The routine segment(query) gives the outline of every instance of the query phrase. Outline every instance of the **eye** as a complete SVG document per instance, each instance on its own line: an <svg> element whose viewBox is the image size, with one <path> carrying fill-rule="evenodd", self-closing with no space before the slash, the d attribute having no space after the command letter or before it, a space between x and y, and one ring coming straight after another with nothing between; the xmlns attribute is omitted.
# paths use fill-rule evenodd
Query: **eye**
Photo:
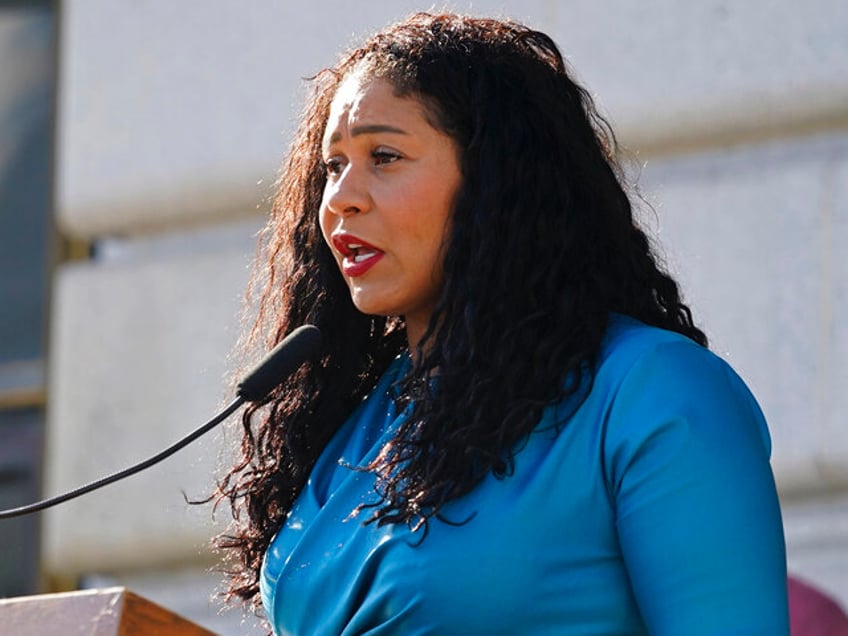
<svg viewBox="0 0 848 636"><path fill-rule="evenodd" d="M324 164L327 175L331 175L335 176L341 173L343 168L343 162L340 157L334 156L324 161Z"/></svg>
<svg viewBox="0 0 848 636"><path fill-rule="evenodd" d="M375 165L384 165L392 163L402 158L402 156L399 152L384 148L378 148L372 151L371 155Z"/></svg>

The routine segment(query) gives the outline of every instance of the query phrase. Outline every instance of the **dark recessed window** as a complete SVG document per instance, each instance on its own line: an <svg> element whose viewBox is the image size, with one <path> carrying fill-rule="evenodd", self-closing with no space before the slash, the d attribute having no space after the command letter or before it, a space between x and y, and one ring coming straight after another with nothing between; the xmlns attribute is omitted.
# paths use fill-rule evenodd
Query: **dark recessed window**
<svg viewBox="0 0 848 636"><path fill-rule="evenodd" d="M0 2L0 172L0 508L18 507L40 496L42 438L44 433L44 378L49 288L49 265L51 261L54 102L55 80L56 6L51 2ZM0 521L0 543L3 547L3 557L0 561L0 597L38 592L39 521L35 516Z"/></svg>

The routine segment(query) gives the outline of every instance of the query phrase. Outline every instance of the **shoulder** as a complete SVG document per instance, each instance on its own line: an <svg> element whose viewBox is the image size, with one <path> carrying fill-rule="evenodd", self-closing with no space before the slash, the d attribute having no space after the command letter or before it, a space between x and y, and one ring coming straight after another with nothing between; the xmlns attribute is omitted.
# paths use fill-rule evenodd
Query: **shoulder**
<svg viewBox="0 0 848 636"><path fill-rule="evenodd" d="M680 334L647 325L626 316L613 315L602 345L596 370L596 382L607 385L616 393L617 401L636 397L633 392L643 395L647 393L666 402L676 403L693 399L700 402L716 397L722 397L734 404L743 403L759 411L753 396L742 379L728 363L705 347Z"/></svg>
<svg viewBox="0 0 848 636"><path fill-rule="evenodd" d="M645 324L631 317L619 314L612 314L599 354L599 369L624 371L641 362L647 357L658 354L662 358L672 358L689 355L705 359L716 357L711 351L681 334Z"/></svg>
<svg viewBox="0 0 848 636"><path fill-rule="evenodd" d="M726 362L706 348L679 334L648 326L628 317L616 316L612 319L600 353L592 390L601 392L605 411L605 447L611 467L629 463L646 449L662 446L669 452L687 449L691 452L719 451L723 448L745 449L768 458L771 445L767 426L760 407L742 379Z"/></svg>

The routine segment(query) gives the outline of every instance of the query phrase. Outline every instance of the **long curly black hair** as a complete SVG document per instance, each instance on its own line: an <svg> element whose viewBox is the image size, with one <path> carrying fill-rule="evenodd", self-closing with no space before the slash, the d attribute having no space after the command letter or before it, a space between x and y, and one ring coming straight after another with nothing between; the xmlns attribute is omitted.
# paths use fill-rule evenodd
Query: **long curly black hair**
<svg viewBox="0 0 848 636"><path fill-rule="evenodd" d="M638 226L618 162L614 135L585 90L575 83L555 43L545 34L509 20L479 19L449 14L418 14L384 30L313 79L313 89L282 172L271 216L263 233L250 295L257 306L248 346L270 347L301 323L317 324L324 336L322 359L309 364L262 403L244 411L241 457L219 486L219 496L233 507L234 527L217 541L234 556L229 593L256 603L261 559L329 439L406 344L403 316L365 316L355 308L317 221L325 180L321 141L332 98L341 81L353 71L390 81L398 95L420 100L432 125L453 138L459 148L462 179L444 244L444 284L429 325L401 387L413 413L370 469L379 473L381 503L370 511L369 522L406 524L424 534L445 503L472 490L486 475L508 476L516 450L537 424L542 408L578 390L577 377L590 377L610 313L625 314L707 345L672 277L661 268L645 233ZM438 375L438 386L422 380Z"/></svg>

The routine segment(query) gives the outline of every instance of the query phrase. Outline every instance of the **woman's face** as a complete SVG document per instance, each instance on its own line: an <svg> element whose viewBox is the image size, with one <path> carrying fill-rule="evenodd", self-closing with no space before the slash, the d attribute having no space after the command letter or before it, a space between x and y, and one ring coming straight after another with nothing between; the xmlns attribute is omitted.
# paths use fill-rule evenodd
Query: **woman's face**
<svg viewBox="0 0 848 636"><path fill-rule="evenodd" d="M321 232L334 255L357 308L365 314L405 316L409 345L416 344L426 328L443 281L442 245L450 220L453 201L461 180L457 149L453 139L428 124L421 102L413 98L397 97L389 81L365 78L355 73L342 82L332 103L321 149L328 172L320 212Z"/></svg>

